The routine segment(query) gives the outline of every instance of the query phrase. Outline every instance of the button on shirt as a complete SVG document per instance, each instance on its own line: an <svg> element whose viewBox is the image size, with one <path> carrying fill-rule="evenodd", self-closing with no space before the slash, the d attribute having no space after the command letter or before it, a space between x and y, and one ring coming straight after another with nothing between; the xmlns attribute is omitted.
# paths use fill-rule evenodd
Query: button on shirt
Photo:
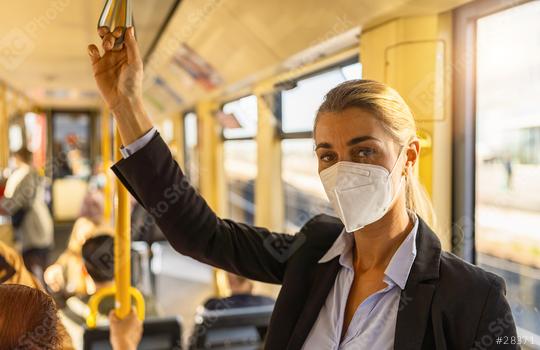
<svg viewBox="0 0 540 350"><path fill-rule="evenodd" d="M396 323L401 291L404 289L413 263L416 256L416 236L418 228L418 218L413 214L415 222L413 228L396 251L386 268L383 280L388 286L367 297L358 307L341 342L341 338L345 309L349 293L354 278L353 259L354 237L352 233L343 232L324 256L318 262L325 263L339 255L339 262L341 266L334 284L302 349L307 350L332 350L375 349L380 350L393 349Z"/></svg>

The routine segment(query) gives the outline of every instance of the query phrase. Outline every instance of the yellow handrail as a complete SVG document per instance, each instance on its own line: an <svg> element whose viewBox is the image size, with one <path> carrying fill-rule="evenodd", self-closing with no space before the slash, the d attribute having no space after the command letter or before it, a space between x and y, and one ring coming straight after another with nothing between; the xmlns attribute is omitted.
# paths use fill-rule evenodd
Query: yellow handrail
<svg viewBox="0 0 540 350"><path fill-rule="evenodd" d="M113 287L109 287L101 289L92 296L89 301L88 304L90 312L86 320L87 328L95 328L97 321L98 309L101 302L105 297L113 295L116 293L116 287L112 286ZM137 313L137 316L141 321L144 320L145 310L145 306L144 299L141 293L135 287L130 287L129 292L130 296L135 300L135 304Z"/></svg>
<svg viewBox="0 0 540 350"><path fill-rule="evenodd" d="M130 240L130 201L128 191L118 179L116 181L117 199L117 203L115 219L115 243L114 247L115 259L115 282L116 290L115 294L116 304L116 315L123 320L130 312L131 305L130 300L131 266L130 251L131 247ZM121 159L120 146L121 143L118 129L115 134L115 145L116 153L115 157L117 161Z"/></svg>
<svg viewBox="0 0 540 350"><path fill-rule="evenodd" d="M130 202L129 193L120 181L116 180L117 200L115 220L116 221L114 247L115 286L101 289L91 297L88 304L90 313L86 321L88 328L95 328L99 305L106 296L115 295L115 314L121 319L125 318L130 312L131 308L131 297L135 298L135 302L138 318L144 321L145 309L145 303L142 294L135 288L131 286L131 257L130 214ZM117 130L114 136L115 157L118 161L121 157L120 148L120 136Z"/></svg>
<svg viewBox="0 0 540 350"><path fill-rule="evenodd" d="M106 181L103 191L104 195L103 221L105 225L109 225L111 223L113 203L112 198L112 181L109 171L111 164L110 129L111 116L108 108L104 106L101 116L101 140L102 166Z"/></svg>

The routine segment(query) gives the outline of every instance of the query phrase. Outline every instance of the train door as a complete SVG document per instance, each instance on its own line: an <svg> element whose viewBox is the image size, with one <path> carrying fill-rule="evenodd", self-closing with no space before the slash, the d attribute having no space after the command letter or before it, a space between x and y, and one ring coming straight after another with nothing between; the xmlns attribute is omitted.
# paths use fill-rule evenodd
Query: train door
<svg viewBox="0 0 540 350"><path fill-rule="evenodd" d="M79 215L87 188L87 183L93 172L96 142L92 142L95 129L95 118L88 112L73 112L53 111L52 116L52 156L53 160L52 167L52 176L53 180L52 191L53 212L55 221L68 222L75 220Z"/></svg>
<svg viewBox="0 0 540 350"><path fill-rule="evenodd" d="M518 328L518 333L527 344L540 342L540 230L540 106L537 101L540 94L540 19L540 2L513 2L509 8L500 8L501 3L478 1L457 12L457 25L464 24L458 31L458 50L465 50L461 60L457 60L454 75L458 89L463 88L456 96L456 134L455 158L466 162L455 162L457 173L454 189L463 193L454 197L454 222L458 222L459 232L454 232L459 253L482 267L503 277L507 285L507 294Z"/></svg>

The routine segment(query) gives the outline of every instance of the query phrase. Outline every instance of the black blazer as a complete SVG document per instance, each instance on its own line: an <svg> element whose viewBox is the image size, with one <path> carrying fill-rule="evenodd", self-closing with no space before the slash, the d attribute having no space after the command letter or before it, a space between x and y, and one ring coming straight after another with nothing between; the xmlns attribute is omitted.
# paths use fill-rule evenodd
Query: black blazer
<svg viewBox="0 0 540 350"><path fill-rule="evenodd" d="M188 182L161 137L157 134L150 143L128 158L117 163L112 169L135 198L150 212L173 247L179 252L202 262L254 280L282 285L271 320L264 349L277 350L299 350L305 341L334 282L340 267L337 257L326 263L318 264L318 260L324 255L344 228L339 219L324 215L315 216L294 236L271 232L267 229L218 218L205 202ZM509 305L505 298L505 283L501 278L466 262L448 252L442 252L439 240L430 228L420 219L416 241L417 254L405 288L401 293L395 336L395 349L516 349L516 345L496 345L497 337L510 342L512 336L516 336L516 329Z"/></svg>

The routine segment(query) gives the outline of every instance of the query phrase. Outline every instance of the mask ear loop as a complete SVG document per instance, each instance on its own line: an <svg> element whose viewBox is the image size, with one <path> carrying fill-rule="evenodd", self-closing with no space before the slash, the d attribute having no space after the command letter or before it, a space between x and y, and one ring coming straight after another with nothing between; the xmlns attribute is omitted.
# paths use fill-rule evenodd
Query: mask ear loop
<svg viewBox="0 0 540 350"><path fill-rule="evenodd" d="M402 144L399 151L399 154L391 170L387 176L387 180L389 180L391 178L392 174L396 167L396 166L400 159L403 154L403 151L404 147Z"/></svg>

